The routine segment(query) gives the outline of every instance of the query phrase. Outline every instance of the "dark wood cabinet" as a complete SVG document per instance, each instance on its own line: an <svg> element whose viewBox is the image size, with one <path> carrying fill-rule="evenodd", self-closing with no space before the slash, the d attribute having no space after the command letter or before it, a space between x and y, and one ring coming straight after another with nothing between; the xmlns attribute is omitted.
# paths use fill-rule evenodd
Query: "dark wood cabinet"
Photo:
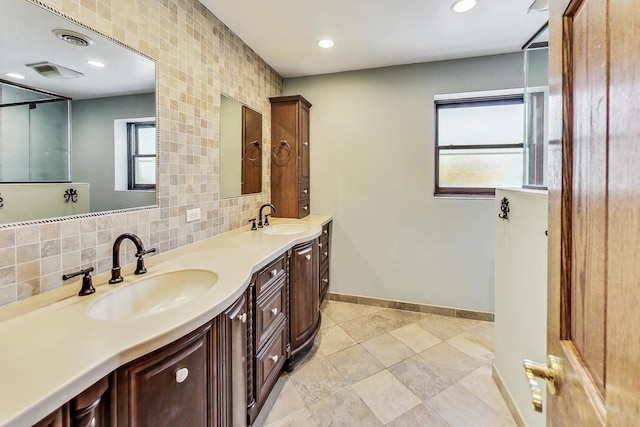
<svg viewBox="0 0 640 427"><path fill-rule="evenodd" d="M288 346L288 297L287 289L289 281L288 270L288 254L283 254L257 273L253 290L254 300L252 325L253 325L251 345L252 349L252 359L248 369L252 377L250 388L252 392L250 397L251 401L248 412L249 423L252 424L264 404L269 393L273 388L283 368L287 358Z"/></svg>
<svg viewBox="0 0 640 427"><path fill-rule="evenodd" d="M271 97L271 142L272 146L271 161L271 203L275 205L278 210L272 215L276 217L301 218L310 214L310 153L309 122L311 105L302 95Z"/></svg>
<svg viewBox="0 0 640 427"><path fill-rule="evenodd" d="M218 409L217 404L218 394L216 376L217 361L216 340L218 324L216 319L179 340L128 364L117 370L117 426L211 426L218 425Z"/></svg>
<svg viewBox="0 0 640 427"><path fill-rule="evenodd" d="M222 402L221 421L221 426L229 426L238 427L247 425L247 336L250 317L248 313L248 302L246 297L242 296L234 305L225 312L222 320L221 335L222 349L221 361L224 369L220 378L220 385Z"/></svg>
<svg viewBox="0 0 640 427"><path fill-rule="evenodd" d="M332 221L323 226L321 235L319 239L320 265L319 263L319 288L320 302L322 302L325 297L329 287L329 280L330 282L329 271L330 264Z"/></svg>
<svg viewBox="0 0 640 427"><path fill-rule="evenodd" d="M112 412L114 408L112 404L115 389L111 385L114 376L110 375L105 377L74 398L69 403L70 424L74 427L105 427L114 425Z"/></svg>
<svg viewBox="0 0 640 427"><path fill-rule="evenodd" d="M290 303L289 323L290 327L290 360L289 369L293 369L293 360L296 354L305 349L314 339L318 331L320 324L319 297L318 240L314 240L294 247L291 256Z"/></svg>

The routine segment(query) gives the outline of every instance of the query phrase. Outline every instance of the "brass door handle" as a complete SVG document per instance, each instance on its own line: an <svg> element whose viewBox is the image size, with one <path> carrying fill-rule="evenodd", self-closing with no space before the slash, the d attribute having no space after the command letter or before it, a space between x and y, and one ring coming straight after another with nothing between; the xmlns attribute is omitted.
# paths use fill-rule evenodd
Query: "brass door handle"
<svg viewBox="0 0 640 427"><path fill-rule="evenodd" d="M532 403L533 407L536 412L543 412L542 392L537 379L545 380L551 394L556 394L558 390L558 383L561 367L560 359L552 355L548 355L546 364L537 363L527 359L524 360L523 364L532 395Z"/></svg>

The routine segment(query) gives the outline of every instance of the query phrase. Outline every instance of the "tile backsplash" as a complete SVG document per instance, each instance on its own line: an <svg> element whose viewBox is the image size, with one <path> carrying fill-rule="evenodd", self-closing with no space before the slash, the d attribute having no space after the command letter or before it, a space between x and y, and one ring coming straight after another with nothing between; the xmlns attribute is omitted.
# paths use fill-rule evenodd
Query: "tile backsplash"
<svg viewBox="0 0 640 427"><path fill-rule="evenodd" d="M159 145L158 207L136 209L57 220L47 220L19 225L0 226L0 305L8 304L63 285L61 274L92 266L100 273L110 270L112 242L120 233L129 232L138 234L147 248L154 247L163 252L245 225L261 204L269 201L270 169L267 161L263 168L263 193L221 200L219 188L219 136L220 94L228 95L263 113L264 153L270 153L270 108L268 98L282 94L282 78L218 19L196 0L13 0L37 3L128 46L156 60ZM185 210L197 207L201 209L201 221L185 223ZM127 241L127 263L133 262L133 246Z"/></svg>

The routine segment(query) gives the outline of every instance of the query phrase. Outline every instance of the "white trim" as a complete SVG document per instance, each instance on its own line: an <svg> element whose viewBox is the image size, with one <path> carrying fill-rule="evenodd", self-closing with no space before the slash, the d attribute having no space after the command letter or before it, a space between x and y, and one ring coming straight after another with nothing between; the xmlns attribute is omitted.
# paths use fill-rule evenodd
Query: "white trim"
<svg viewBox="0 0 640 427"><path fill-rule="evenodd" d="M466 92L457 93L441 94L434 94L434 101L449 100L473 98L481 98L501 96L518 95L522 95L524 92L523 88L515 88L511 89L504 89L484 91Z"/></svg>

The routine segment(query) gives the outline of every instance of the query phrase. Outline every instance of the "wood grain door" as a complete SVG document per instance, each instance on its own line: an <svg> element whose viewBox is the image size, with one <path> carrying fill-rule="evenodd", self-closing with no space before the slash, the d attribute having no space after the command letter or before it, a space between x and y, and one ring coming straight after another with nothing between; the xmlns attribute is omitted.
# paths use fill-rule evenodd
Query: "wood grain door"
<svg viewBox="0 0 640 427"><path fill-rule="evenodd" d="M640 249L640 99L640 10L636 0L555 0L550 3L550 93L551 104L549 202L549 263L548 352L560 358L561 365L556 394L547 393L547 420L549 425L583 426L600 425L623 426L637 425L640 413L640 264L637 260Z"/></svg>

